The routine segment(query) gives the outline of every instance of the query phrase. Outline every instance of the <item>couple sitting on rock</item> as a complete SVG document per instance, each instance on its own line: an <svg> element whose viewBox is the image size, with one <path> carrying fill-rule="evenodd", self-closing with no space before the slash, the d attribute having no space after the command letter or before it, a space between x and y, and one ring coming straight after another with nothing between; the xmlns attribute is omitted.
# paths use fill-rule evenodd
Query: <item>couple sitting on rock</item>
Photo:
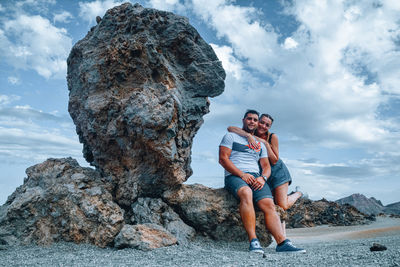
<svg viewBox="0 0 400 267"><path fill-rule="evenodd" d="M301 192L295 192L287 196L288 187L291 182L291 177L285 165L279 158L278 139L276 135L268 132L273 121L272 117L267 114L262 114L260 118L258 111L252 110L248 110L244 116L242 129L235 127L228 127L229 132L224 136L220 144L219 151L219 163L225 168L225 188L233 195L240 200L239 209L242 221L250 242L249 251L254 252L265 253L264 252L256 236L255 229L256 222L255 217L255 210L253 204L254 201L260 210L264 213L266 226L278 244L276 248L276 252L305 252L305 250L295 247L286 236L284 223L281 223L280 218L275 209L275 203L280 206L285 210L291 207L302 194Z"/></svg>

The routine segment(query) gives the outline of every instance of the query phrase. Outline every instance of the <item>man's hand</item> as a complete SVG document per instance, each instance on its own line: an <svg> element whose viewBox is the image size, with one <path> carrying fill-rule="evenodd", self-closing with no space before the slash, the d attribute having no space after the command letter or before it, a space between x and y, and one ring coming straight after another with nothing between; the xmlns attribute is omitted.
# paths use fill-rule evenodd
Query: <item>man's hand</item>
<svg viewBox="0 0 400 267"><path fill-rule="evenodd" d="M254 189L252 190L260 190L264 187L265 183L265 182L264 178L260 176L261 177L258 177L256 178L254 183L250 186Z"/></svg>
<svg viewBox="0 0 400 267"><path fill-rule="evenodd" d="M253 185L255 182L256 181L254 176L248 173L244 173L239 177L243 180L248 184L251 185Z"/></svg>

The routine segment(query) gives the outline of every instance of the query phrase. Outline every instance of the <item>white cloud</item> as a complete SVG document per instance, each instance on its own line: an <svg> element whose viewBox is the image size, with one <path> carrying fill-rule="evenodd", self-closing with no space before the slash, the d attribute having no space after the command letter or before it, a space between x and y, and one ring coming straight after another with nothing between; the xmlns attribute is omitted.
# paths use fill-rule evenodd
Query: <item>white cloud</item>
<svg viewBox="0 0 400 267"><path fill-rule="evenodd" d="M15 101L18 101L20 98L20 96L14 95L0 95L0 108L4 106L6 106Z"/></svg>
<svg viewBox="0 0 400 267"><path fill-rule="evenodd" d="M231 72L235 79L240 80L241 78L242 73L243 69L242 63L233 55L233 50L231 47L225 46L219 46L216 44L211 44L211 45L217 56L222 63L223 67L226 72Z"/></svg>
<svg viewBox="0 0 400 267"><path fill-rule="evenodd" d="M2 6L0 2L0 12L4 11L5 10L3 6Z"/></svg>
<svg viewBox="0 0 400 267"><path fill-rule="evenodd" d="M45 18L38 16L18 15L16 19L7 21L4 24L3 35L0 31L0 49L9 64L17 68L26 69L33 69L40 75L46 78L65 78L66 72L66 59L72 46L72 41L64 28L59 28L55 27Z"/></svg>
<svg viewBox="0 0 400 267"><path fill-rule="evenodd" d="M51 157L66 157L71 156L75 158L82 158L82 146L79 142L72 123L70 117L62 117L34 109L28 105L20 105L13 107L5 107L20 97L16 96L10 96L0 95L0 162L9 162L15 164L22 164L26 162L39 162Z"/></svg>
<svg viewBox="0 0 400 267"><path fill-rule="evenodd" d="M13 10L17 13L23 14L21 13L26 12L29 14L35 13L36 14L49 15L51 12L51 7L56 4L56 0L25 0L21 1L12 1L15 3L8 3L7 8L8 9Z"/></svg>
<svg viewBox="0 0 400 267"><path fill-rule="evenodd" d="M79 9L80 7L79 15L82 19L89 22L89 23L93 23L95 21L96 17L97 16L98 16L102 17L108 9L115 7L115 6L123 4L123 3L127 1L121 0L122 1L116 0L95 0L97 1L87 2L79 2Z"/></svg>
<svg viewBox="0 0 400 267"><path fill-rule="evenodd" d="M235 54L242 58L247 59L249 64L256 70L271 74L271 69L273 69L276 61L279 56L279 48L277 42L278 35L273 31L269 25L264 25L256 19L260 15L260 11L252 7L242 7L231 4L231 1L221 0L212 1L200 0L192 0L194 12L198 14L204 21L209 23L216 31L218 36L226 38L231 43Z"/></svg>
<svg viewBox="0 0 400 267"><path fill-rule="evenodd" d="M21 7L25 5L32 5L49 4L56 4L56 0L22 0L24 1L19 1L15 4L20 7Z"/></svg>
<svg viewBox="0 0 400 267"><path fill-rule="evenodd" d="M187 10L187 9L184 4L181 4L179 0L149 0L147 4L148 4L152 7L161 10L169 11L171 12L173 11L181 15L186 14Z"/></svg>
<svg viewBox="0 0 400 267"><path fill-rule="evenodd" d="M278 44L277 35L272 29L264 26L256 17L259 11L250 7L233 6L229 1L215 1L207 4L201 0L193 0L194 11L232 45L232 50L226 45L223 50L219 47L213 46L227 71L225 93L217 100L219 108L237 102L236 109L244 110L252 105L277 116L276 126L287 135L297 136L301 143L309 142L329 147L336 144L356 146L362 146L375 140L383 141L393 135L392 131L385 130L386 123L376 116L377 108L388 100L383 92L399 90L400 78L398 68L393 67L400 62L395 54L392 29L397 29L395 12L389 12L390 16L386 17L380 11L364 6L347 6L338 2L295 2L291 9L291 13L300 23L298 30L284 40L283 46ZM238 67L245 63L251 69L261 71L267 75L255 77ZM384 81L380 80L365 83L376 72L380 78L387 77ZM392 70L382 71L373 66L387 66ZM231 80L231 74L235 79L240 72L242 82ZM344 53L349 47L357 53ZM265 71L272 68L276 70L276 74Z"/></svg>
<svg viewBox="0 0 400 267"><path fill-rule="evenodd" d="M74 16L70 13L66 11L63 11L63 12L55 14L54 13L53 22L54 24L58 22L67 23L69 23L73 17Z"/></svg>
<svg viewBox="0 0 400 267"><path fill-rule="evenodd" d="M289 37L285 39L283 46L286 49L293 49L297 47L298 45L298 44L293 38Z"/></svg>
<svg viewBox="0 0 400 267"><path fill-rule="evenodd" d="M8 82L13 85L16 85L20 83L20 82L19 78L13 76L9 76L11 77L8 77Z"/></svg>

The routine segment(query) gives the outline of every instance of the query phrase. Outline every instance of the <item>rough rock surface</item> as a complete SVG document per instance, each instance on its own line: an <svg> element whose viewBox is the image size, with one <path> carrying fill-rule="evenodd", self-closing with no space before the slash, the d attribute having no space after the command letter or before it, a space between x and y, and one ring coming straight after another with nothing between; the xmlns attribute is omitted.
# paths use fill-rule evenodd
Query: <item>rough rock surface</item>
<svg viewBox="0 0 400 267"><path fill-rule="evenodd" d="M288 228L292 228L313 227L313 226L327 224L332 225L343 226L365 224L375 220L375 216L367 215L359 211L351 205L340 205L335 202L328 201L324 199L318 201L314 201L307 199L299 199L287 212L287 217L286 224Z"/></svg>
<svg viewBox="0 0 400 267"><path fill-rule="evenodd" d="M196 232L215 239L220 240L242 241L247 239L247 235L243 228L238 209L238 201L224 189L214 189L198 184L192 185L183 185L174 191L169 191L164 193L163 199L174 208L186 223L196 229ZM262 212L257 212L256 217L257 221L256 226L257 237L262 241L264 245L269 245L272 241L270 234L265 228L264 223L264 217Z"/></svg>
<svg viewBox="0 0 400 267"><path fill-rule="evenodd" d="M0 209L0 241L9 245L35 243L45 245L58 241L72 241L76 243L91 243L101 247L111 244L123 225L123 210L114 202L111 194L112 188L112 183L101 177L98 172L90 168L82 168L72 157L62 159L50 159L40 164L32 166L26 170L27 176L23 185L17 188Z"/></svg>
<svg viewBox="0 0 400 267"><path fill-rule="evenodd" d="M160 225L162 226L171 233L177 238L180 244L186 243L192 239L195 235L195 230L191 227L184 223L176 212L170 207L160 199L148 198L139 198L131 207L132 212L131 223L134 224L143 224L148 223Z"/></svg>
<svg viewBox="0 0 400 267"><path fill-rule="evenodd" d="M190 159L192 140L203 121L202 116L209 112L209 98L223 93L225 73L220 62L212 49L189 23L186 18L167 12L142 7L138 4L132 5L127 3L108 10L97 26L93 27L87 35L73 47L68 59L69 112L75 124L80 140L84 146L84 158L107 175L112 176L116 183L116 198L118 203L128 206L140 196L160 197L166 189L183 183L191 174Z"/></svg>
<svg viewBox="0 0 400 267"><path fill-rule="evenodd" d="M173 245L177 243L177 239L170 233L167 230L160 226L155 224L138 224L136 225L124 225L120 232L115 239L115 247L120 249L129 247L138 249L146 251L157 248Z"/></svg>

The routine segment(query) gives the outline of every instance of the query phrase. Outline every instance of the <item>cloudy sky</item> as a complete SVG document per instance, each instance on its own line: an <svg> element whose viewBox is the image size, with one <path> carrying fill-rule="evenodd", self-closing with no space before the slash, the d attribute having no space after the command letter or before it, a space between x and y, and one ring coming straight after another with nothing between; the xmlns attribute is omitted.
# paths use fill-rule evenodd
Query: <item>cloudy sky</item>
<svg viewBox="0 0 400 267"><path fill-rule="evenodd" d="M227 73L225 93L211 100L210 113L205 116L205 122L195 138L192 153L192 166L194 173L188 182L217 187L223 186L223 169L217 163L219 143L229 125L241 126L241 118L246 109L252 108L272 115L275 120L272 130L279 135L281 157L290 169L294 181L292 186L298 185L313 199L327 198L332 201L356 192L379 199L385 204L400 201L400 84L400 0L345 1L305 1L164 0L136 1L144 6L170 11L188 17L190 22L214 49ZM88 166L82 156L82 148L67 110L68 92L66 81L66 59L74 43L83 38L95 21L96 16L103 16L106 10L125 1L109 0L87 1L37 0L0 0L0 205L24 180L26 168L52 157L74 157L84 166Z"/></svg>

